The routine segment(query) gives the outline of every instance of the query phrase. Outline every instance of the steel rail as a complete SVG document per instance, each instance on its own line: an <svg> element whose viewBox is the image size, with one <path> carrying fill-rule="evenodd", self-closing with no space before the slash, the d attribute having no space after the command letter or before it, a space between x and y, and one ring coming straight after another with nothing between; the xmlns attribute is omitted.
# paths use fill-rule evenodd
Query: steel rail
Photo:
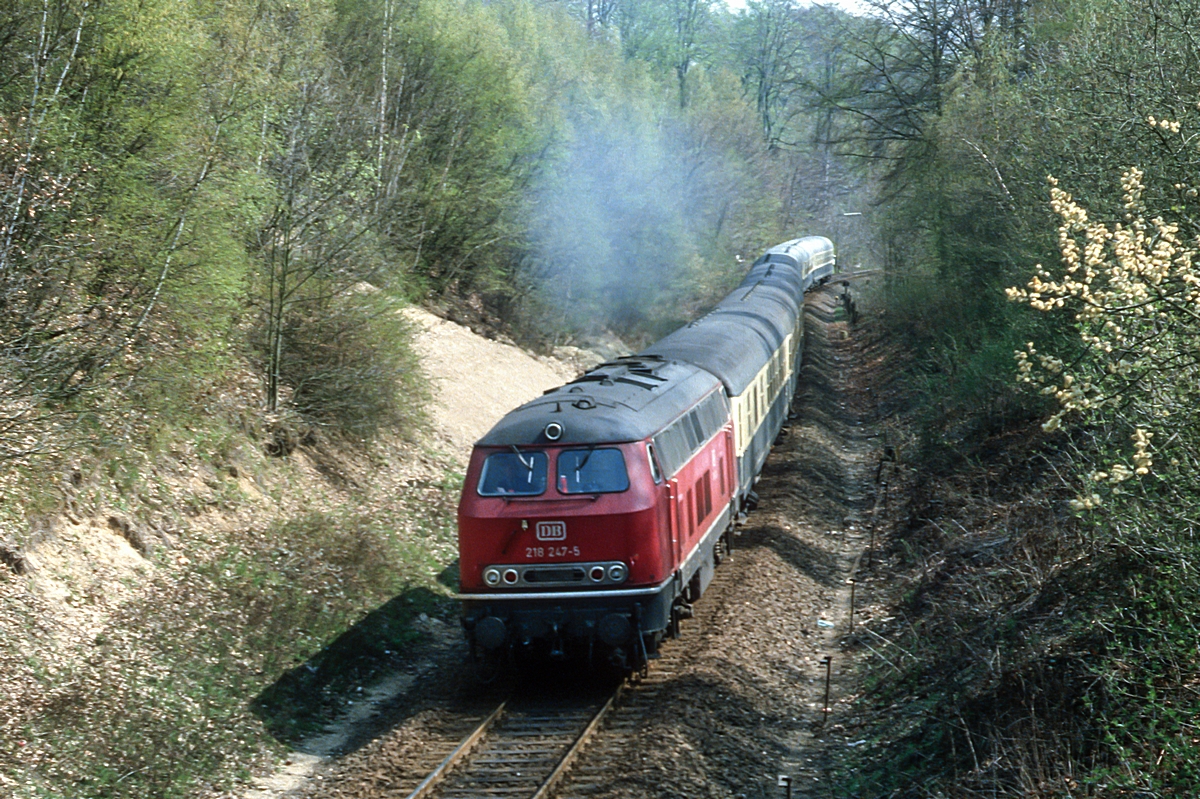
<svg viewBox="0 0 1200 799"><path fill-rule="evenodd" d="M580 751L598 727L605 716L614 706L620 697L623 689L623 685L618 687L572 744L553 771L542 783L530 799L548 799L551 792L573 762Z"/></svg>
<svg viewBox="0 0 1200 799"><path fill-rule="evenodd" d="M478 748L485 754L490 744L478 746L507 708L510 700L506 700L470 733L462 741L451 754L408 795L407 799L423 799L436 794L439 785L461 766L470 770L471 752ZM614 691L571 742L564 753L557 760L549 775L539 782L531 782L526 795L533 799L547 799L575 761L584 746L597 730L605 717L616 705L624 688L623 684ZM499 741L504 741L507 736L514 736L518 741L528 733L527 728L515 733L505 733L502 729L494 733ZM520 795L513 787L502 793ZM486 795L490 792L486 788L480 790L480 795ZM521 711L513 710L509 713L516 713L518 718ZM484 758L481 763L489 762Z"/></svg>
<svg viewBox="0 0 1200 799"><path fill-rule="evenodd" d="M507 705L507 698L457 746L409 795L406 799L423 799L446 775L475 745L484 735L496 719L502 715Z"/></svg>

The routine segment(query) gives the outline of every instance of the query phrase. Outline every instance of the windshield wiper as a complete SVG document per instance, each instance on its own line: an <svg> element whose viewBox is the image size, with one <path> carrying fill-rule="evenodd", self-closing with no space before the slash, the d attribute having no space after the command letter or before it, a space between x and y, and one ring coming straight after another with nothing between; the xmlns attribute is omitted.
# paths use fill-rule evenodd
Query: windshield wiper
<svg viewBox="0 0 1200 799"><path fill-rule="evenodd" d="M512 450L517 456L522 465L531 473L534 469L534 460L531 458L527 461L518 448L516 444L510 445Z"/></svg>
<svg viewBox="0 0 1200 799"><path fill-rule="evenodd" d="M596 447L590 447L587 451L580 462L574 467L576 484L580 482L580 473L590 458Z"/></svg>
<svg viewBox="0 0 1200 799"><path fill-rule="evenodd" d="M576 469L577 472L583 469L586 464L596 449L596 447L591 447L585 454L582 460L577 464Z"/></svg>

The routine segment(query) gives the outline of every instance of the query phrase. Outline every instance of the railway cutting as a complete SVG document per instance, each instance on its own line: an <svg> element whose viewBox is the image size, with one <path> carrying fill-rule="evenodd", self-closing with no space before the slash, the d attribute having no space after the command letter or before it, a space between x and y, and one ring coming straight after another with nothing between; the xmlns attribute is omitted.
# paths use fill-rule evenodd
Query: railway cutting
<svg viewBox="0 0 1200 799"><path fill-rule="evenodd" d="M840 722L852 713L857 686L850 661L842 656L841 641L850 633L850 580L858 576L859 623L865 621L869 582L862 566L872 542L872 526L886 497L881 481L896 461L896 445L883 422L891 350L874 336L869 309L852 307L865 277L850 276L812 293L805 303L806 353L791 417L765 465L757 487L760 505L738 529L731 555L723 558L707 591L643 673L615 681L610 670L563 665L525 669L488 685L480 685L461 648L444 653L443 666L393 703L352 750L327 765L297 796L363 799L445 797L460 799L704 796L753 797L830 796L829 771L832 753L847 745Z"/></svg>

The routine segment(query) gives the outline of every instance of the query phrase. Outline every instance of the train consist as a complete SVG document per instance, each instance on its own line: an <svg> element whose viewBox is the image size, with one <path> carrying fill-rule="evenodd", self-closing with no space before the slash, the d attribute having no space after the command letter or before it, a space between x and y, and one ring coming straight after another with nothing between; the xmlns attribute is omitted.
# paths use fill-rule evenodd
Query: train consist
<svg viewBox="0 0 1200 799"><path fill-rule="evenodd" d="M474 446L458 511L462 622L474 656L494 661L521 651L562 658L575 651L590 658L601 654L625 668L645 665L705 590L720 559L729 550L734 522L758 500L752 488L792 403L803 346L802 302L805 292L828 279L835 267L834 245L824 237L807 237L777 245L756 261L741 284L709 313L634 355L610 361L508 413Z"/></svg>

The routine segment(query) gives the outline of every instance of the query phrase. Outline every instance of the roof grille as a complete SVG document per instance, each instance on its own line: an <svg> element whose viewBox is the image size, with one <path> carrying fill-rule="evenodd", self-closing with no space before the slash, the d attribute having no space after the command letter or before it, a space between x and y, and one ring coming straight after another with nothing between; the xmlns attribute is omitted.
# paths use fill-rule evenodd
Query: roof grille
<svg viewBox="0 0 1200 799"><path fill-rule="evenodd" d="M567 390L573 392L583 391L579 384L590 383L597 383L604 386L610 386L620 383L652 391L662 384L668 382L668 378L656 373L668 363L667 359L653 355L624 356L601 364L593 370L571 381Z"/></svg>

